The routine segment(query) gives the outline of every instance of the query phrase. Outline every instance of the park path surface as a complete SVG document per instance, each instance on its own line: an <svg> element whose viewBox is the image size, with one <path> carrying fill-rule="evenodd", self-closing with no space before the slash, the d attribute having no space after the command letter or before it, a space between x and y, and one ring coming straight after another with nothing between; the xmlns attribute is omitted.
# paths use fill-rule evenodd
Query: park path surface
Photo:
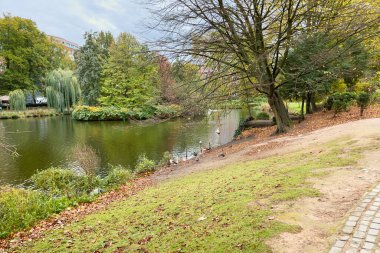
<svg viewBox="0 0 380 253"><path fill-rule="evenodd" d="M354 253L358 252L363 253L371 253L373 252L380 253L380 183L373 190L366 194L359 204L350 215L339 238L330 251L330 253Z"/></svg>

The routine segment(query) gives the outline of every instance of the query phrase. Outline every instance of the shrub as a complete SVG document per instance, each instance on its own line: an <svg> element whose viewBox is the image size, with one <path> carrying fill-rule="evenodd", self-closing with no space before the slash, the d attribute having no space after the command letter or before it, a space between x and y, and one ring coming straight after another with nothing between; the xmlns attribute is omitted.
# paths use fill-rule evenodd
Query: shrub
<svg viewBox="0 0 380 253"><path fill-rule="evenodd" d="M75 189L73 189L76 181L77 181L79 176L73 171L65 169L57 168L51 168L46 170L38 172L31 177L31 180L35 189L41 190L48 193L52 195L62 195L70 197L75 195Z"/></svg>
<svg viewBox="0 0 380 253"><path fill-rule="evenodd" d="M102 179L102 184L107 188L115 188L126 183L132 179L133 177L131 172L121 166L114 166L116 167L112 167L108 174L105 178Z"/></svg>
<svg viewBox="0 0 380 253"><path fill-rule="evenodd" d="M250 117L246 119L240 119L238 127L235 131L234 134L234 138L235 138L239 137L244 130L245 130L247 121L252 120L252 118Z"/></svg>
<svg viewBox="0 0 380 253"><path fill-rule="evenodd" d="M360 108L360 115L363 116L364 112L365 109L369 106L371 99L371 95L369 93L365 92L361 92L358 96L357 99L357 103Z"/></svg>
<svg viewBox="0 0 380 253"><path fill-rule="evenodd" d="M130 114L129 110L125 109L121 109L116 107L97 107L83 106L80 106L76 107L72 114L72 118L75 120L82 121L117 121L126 120L129 118Z"/></svg>
<svg viewBox="0 0 380 253"><path fill-rule="evenodd" d="M7 187L0 187L0 238L5 238L13 232L28 228L38 221L47 218L52 214L57 213L67 208L71 203L65 198L50 198L36 191Z"/></svg>
<svg viewBox="0 0 380 253"><path fill-rule="evenodd" d="M261 112L257 114L256 117L257 120L269 120L270 118L269 114L265 112Z"/></svg>
<svg viewBox="0 0 380 253"><path fill-rule="evenodd" d="M79 174L74 171L68 169L56 168L50 168L40 172L32 176L31 180L33 184L34 189L42 191L51 196L62 196L66 197L70 199L74 199L82 197L88 194L92 191L97 188L101 186L101 181L98 177L91 175L83 175Z"/></svg>
<svg viewBox="0 0 380 253"><path fill-rule="evenodd" d="M145 120L154 116L155 109L150 107L151 108L135 108L129 112L128 117L129 115L129 118L137 120Z"/></svg>
<svg viewBox="0 0 380 253"><path fill-rule="evenodd" d="M141 154L143 155L140 155L137 161L136 167L135 168L135 172L136 174L140 174L144 173L153 172L155 169L155 165L154 161L148 159L145 154Z"/></svg>
<svg viewBox="0 0 380 253"><path fill-rule="evenodd" d="M114 107L100 107L80 106L76 107L72 114L72 119L80 121L118 121L132 119L139 120L143 120L155 117L161 118L163 119L168 118L177 117L181 115L183 111L182 107L178 105L159 105L155 106L143 106L145 107L131 109Z"/></svg>
<svg viewBox="0 0 380 253"><path fill-rule="evenodd" d="M182 115L183 109L181 106L173 104L174 105L170 105L164 106L166 105L160 105L156 106L155 116L162 119L178 117Z"/></svg>
<svg viewBox="0 0 380 253"><path fill-rule="evenodd" d="M372 96L372 101L375 103L380 103L380 89L377 89Z"/></svg>
<svg viewBox="0 0 380 253"><path fill-rule="evenodd" d="M335 93L330 96L327 100L325 107L329 110L333 109L335 113L336 114L345 111L349 110L348 109L352 104L355 99L356 101L356 94L351 92L345 92L343 93Z"/></svg>
<svg viewBox="0 0 380 253"><path fill-rule="evenodd" d="M170 161L172 158L172 154L168 151L166 151L163 155L163 156L160 162L159 161L160 166L166 166L170 165Z"/></svg>
<svg viewBox="0 0 380 253"><path fill-rule="evenodd" d="M81 202L89 202L94 200L93 193L95 189L101 192L100 186L108 189L112 189L124 184L132 178L131 172L119 166L112 168L107 176L103 178L79 174L72 170L59 168L52 168L36 173L31 179L32 185L30 189L22 189L7 187L0 187L0 238L4 238L8 236L12 233L31 226L39 220L47 218L51 215L66 209L67 207L76 205Z"/></svg>
<svg viewBox="0 0 380 253"><path fill-rule="evenodd" d="M357 83L355 87L355 91L358 93L364 92L368 93L372 93L376 91L376 85L373 84L368 82L361 82Z"/></svg>

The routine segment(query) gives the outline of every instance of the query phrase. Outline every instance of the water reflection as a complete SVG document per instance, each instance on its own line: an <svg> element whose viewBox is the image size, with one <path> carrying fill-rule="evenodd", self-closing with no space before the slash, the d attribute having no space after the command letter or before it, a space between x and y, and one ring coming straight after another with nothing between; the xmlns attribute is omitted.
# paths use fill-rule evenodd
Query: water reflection
<svg viewBox="0 0 380 253"><path fill-rule="evenodd" d="M76 122L67 117L62 117L0 121L0 137L6 137L9 143L17 146L20 157L11 157L3 151L0 151L0 183L20 183L27 179L37 171L53 166L63 166L70 162L69 158L73 148L76 144L88 145L97 150L101 158L103 169L109 164L133 167L139 155L145 153L151 159L159 161L165 151L169 151L179 158L186 157L186 150L189 156L194 152L199 152L201 140L203 147L223 145L232 140L235 131L238 125L241 114L237 109L226 113L213 113L210 117L201 119L178 119L151 125L133 124L122 122ZM216 134L216 129L220 129L220 135Z"/></svg>

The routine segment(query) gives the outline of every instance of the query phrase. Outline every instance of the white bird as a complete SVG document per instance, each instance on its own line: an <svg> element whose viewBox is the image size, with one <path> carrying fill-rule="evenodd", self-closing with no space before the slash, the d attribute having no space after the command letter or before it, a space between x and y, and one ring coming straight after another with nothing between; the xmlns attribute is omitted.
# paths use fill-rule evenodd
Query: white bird
<svg viewBox="0 0 380 253"><path fill-rule="evenodd" d="M216 134L220 135L221 133L219 128L217 128L216 133Z"/></svg>

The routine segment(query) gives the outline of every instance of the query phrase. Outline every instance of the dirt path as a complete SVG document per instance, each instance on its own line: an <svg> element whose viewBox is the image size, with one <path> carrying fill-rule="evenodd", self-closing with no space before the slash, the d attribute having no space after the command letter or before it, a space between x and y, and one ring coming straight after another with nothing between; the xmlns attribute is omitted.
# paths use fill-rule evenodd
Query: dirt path
<svg viewBox="0 0 380 253"><path fill-rule="evenodd" d="M157 181L165 180L205 170L222 167L233 163L263 158L270 156L290 153L316 146L340 138L367 139L380 138L380 119L367 119L365 120L355 121L318 130L310 133L293 136L279 137L281 138L272 137L255 144L255 139L248 139L237 144L241 147L237 152L233 147L237 145L233 143L201 156L198 161L190 161L186 164L163 169L154 174L152 178ZM224 154L224 157L220 157L220 154Z"/></svg>
<svg viewBox="0 0 380 253"><path fill-rule="evenodd" d="M311 253L328 252L335 240L349 212L356 204L362 196L380 180L380 119L367 119L334 126L315 131L309 134L271 139L259 144L249 145L236 152L227 155L223 158L218 158L218 153L225 153L225 151L217 150L196 162L173 169L161 171L154 175L154 180L168 180L200 171L221 167L233 163L283 154L319 147L326 143L342 138L352 140L355 147L363 147L368 146L375 147L375 150L365 151L364 159L355 167L349 167L332 170L326 169L328 176L313 180L314 185L323 195L319 198L305 198L276 207L280 214L276 219L283 222L302 226L302 232L295 234L286 233L269 241L274 252L289 253Z"/></svg>

